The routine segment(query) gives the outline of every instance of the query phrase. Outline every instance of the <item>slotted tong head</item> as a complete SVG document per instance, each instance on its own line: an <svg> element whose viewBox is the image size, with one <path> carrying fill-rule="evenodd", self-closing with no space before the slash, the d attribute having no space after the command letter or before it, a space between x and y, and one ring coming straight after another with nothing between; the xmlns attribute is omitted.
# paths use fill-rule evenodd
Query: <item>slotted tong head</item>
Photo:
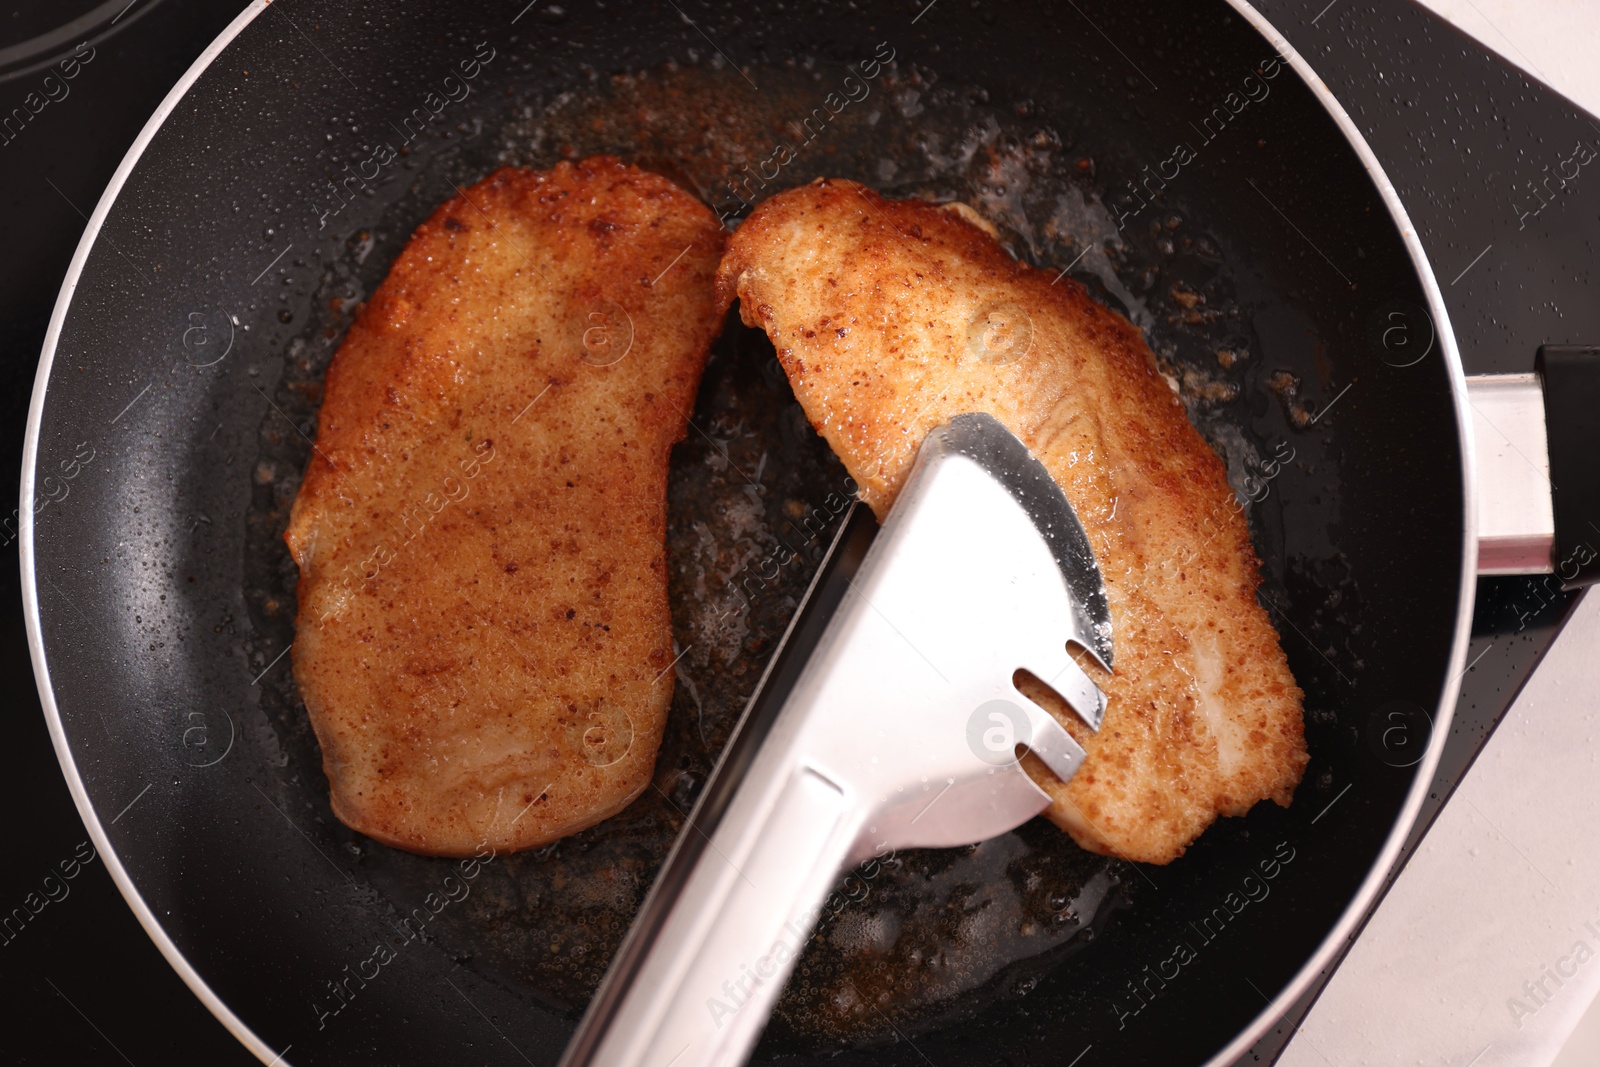
<svg viewBox="0 0 1600 1067"><path fill-rule="evenodd" d="M1081 525L1060 488L1020 441L989 415L962 415L929 434L903 490L874 538L866 510L856 506L643 907L562 1061L568 1067L733 1067L748 1058L832 888L845 870L888 849L969 845L1010 831L1047 808L1049 797L1020 766L1017 752L1023 745L1065 782L1076 773L1086 753L1050 714L1022 695L1012 679L1022 669L1047 682L1091 728L1098 730L1106 699L1068 652L1075 643L1109 671L1112 661L1111 627L1103 581Z"/></svg>

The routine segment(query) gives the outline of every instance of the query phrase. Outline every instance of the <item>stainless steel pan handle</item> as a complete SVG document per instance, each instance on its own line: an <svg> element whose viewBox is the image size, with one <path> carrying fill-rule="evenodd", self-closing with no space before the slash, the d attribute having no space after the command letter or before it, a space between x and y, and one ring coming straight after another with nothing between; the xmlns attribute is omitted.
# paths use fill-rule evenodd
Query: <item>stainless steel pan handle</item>
<svg viewBox="0 0 1600 1067"><path fill-rule="evenodd" d="M1546 344L1538 352L1535 372L1476 376L1467 379L1477 463L1479 575L1553 574L1566 589L1600 582L1600 464L1595 445L1600 442L1600 347Z"/></svg>

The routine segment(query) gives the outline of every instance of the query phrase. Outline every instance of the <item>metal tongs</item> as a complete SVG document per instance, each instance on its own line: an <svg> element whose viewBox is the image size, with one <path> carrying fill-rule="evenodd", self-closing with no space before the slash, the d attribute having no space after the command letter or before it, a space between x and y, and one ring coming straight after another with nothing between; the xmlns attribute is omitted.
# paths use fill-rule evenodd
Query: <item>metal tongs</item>
<svg viewBox="0 0 1600 1067"><path fill-rule="evenodd" d="M1023 669L1049 684L1092 729L1099 729L1106 698L1068 652L1075 643L1108 671L1112 662L1111 629L1103 581L1081 525L1061 490L1020 441L989 415L963 415L930 433L898 498L874 539L870 514L856 505L725 753L565 1054L566 1067L733 1067L748 1058L836 880L849 868L888 849L969 845L1007 832L1046 809L1050 798L1020 766L1019 749L1031 750L1064 782L1074 776L1086 754L1053 717L1019 692L1013 677Z"/></svg>

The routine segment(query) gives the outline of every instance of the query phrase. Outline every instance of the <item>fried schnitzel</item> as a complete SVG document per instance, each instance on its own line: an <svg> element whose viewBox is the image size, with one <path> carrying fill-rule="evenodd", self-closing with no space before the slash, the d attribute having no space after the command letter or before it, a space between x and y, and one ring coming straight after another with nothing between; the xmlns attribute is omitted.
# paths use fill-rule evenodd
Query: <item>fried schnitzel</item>
<svg viewBox="0 0 1600 1067"><path fill-rule="evenodd" d="M1287 805L1307 761L1298 689L1266 613L1256 599L1259 564L1220 460L1191 424L1135 327L1091 299L1079 284L1014 261L988 233L959 212L917 201L890 201L851 181L823 180L767 199L736 232L717 275L722 306L738 297L742 318L768 333L808 418L839 456L880 519L891 506L929 430L964 412L988 412L1017 434L1059 482L1087 531L1105 579L1113 622L1115 673L1092 670L1109 699L1102 729L1094 734L1054 700L1052 709L1089 753L1080 772L1065 786L1034 762L1029 769L1054 798L1047 815L1086 848L1148 863L1170 863L1218 816L1243 814L1261 798Z"/></svg>
<svg viewBox="0 0 1600 1067"><path fill-rule="evenodd" d="M710 343L722 324L712 286L725 235L709 210L671 181L599 156L542 172L505 168L447 202L418 228L331 361L313 454L285 537L300 570L293 673L322 747L334 813L351 828L401 849L447 856L530 848L594 824L626 806L649 782L674 685L664 540L668 451L683 436Z"/></svg>

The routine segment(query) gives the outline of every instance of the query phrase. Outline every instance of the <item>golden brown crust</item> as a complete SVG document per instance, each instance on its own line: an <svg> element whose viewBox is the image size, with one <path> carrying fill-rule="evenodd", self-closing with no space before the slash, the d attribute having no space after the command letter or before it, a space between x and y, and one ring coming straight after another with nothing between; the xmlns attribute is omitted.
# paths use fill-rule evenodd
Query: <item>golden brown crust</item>
<svg viewBox="0 0 1600 1067"><path fill-rule="evenodd" d="M990 236L951 210L916 201L890 201L855 183L835 179L788 191L764 202L735 233L718 274L718 299L725 307L737 296L745 322L766 330L812 423L826 438L881 518L893 500L927 431L962 412L987 411L1020 436L1062 486L1086 528L1106 580L1114 627L1116 675L1099 679L1110 697L1103 728L1095 735L1058 705L1052 709L1089 752L1087 762L1069 786L1036 772L1055 800L1048 814L1086 847L1145 862L1169 863L1220 814L1241 815L1261 798L1287 805L1306 763L1299 691L1265 612L1255 599L1259 565L1221 462L1189 422L1134 326L1093 301L1079 284L1013 261Z"/></svg>
<svg viewBox="0 0 1600 1067"><path fill-rule="evenodd" d="M348 826L394 846L441 856L530 848L593 824L626 806L649 782L672 691L672 651L664 550L667 453L682 436L710 343L721 324L711 285L725 236L707 208L667 180L598 156L543 172L503 169L444 204L419 227L352 328L329 368L314 456L294 504L286 539L301 572L293 672L324 752L334 811Z"/></svg>

